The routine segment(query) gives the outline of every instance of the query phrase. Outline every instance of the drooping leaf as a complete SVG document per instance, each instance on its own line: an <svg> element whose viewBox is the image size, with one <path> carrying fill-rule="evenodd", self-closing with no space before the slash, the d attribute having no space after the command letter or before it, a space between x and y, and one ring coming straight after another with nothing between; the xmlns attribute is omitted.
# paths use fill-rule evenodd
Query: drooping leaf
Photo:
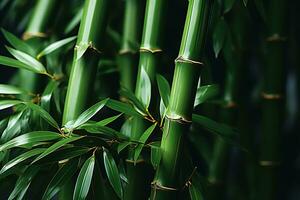
<svg viewBox="0 0 300 200"><path fill-rule="evenodd" d="M53 118L50 114L41 107L37 105L30 102L27 102L26 105L31 109L36 112L46 121L52 126L57 129L59 129L59 125L58 124Z"/></svg>
<svg viewBox="0 0 300 200"><path fill-rule="evenodd" d="M66 123L65 127L69 129L75 129L89 120L103 108L108 101L110 99L106 99L97 103L82 113L76 120L70 121Z"/></svg>
<svg viewBox="0 0 300 200"><path fill-rule="evenodd" d="M30 53L28 54L33 55L34 51L32 47L28 45L28 44L11 33L2 28L2 30L1 28L3 34L5 38L14 48L24 52Z"/></svg>
<svg viewBox="0 0 300 200"><path fill-rule="evenodd" d="M139 140L139 142L142 144L139 144L136 148L134 152L134 161L136 162L139 157L140 154L145 143L150 136L154 130L156 126L156 123L152 125L147 129L145 131L141 136Z"/></svg>
<svg viewBox="0 0 300 200"><path fill-rule="evenodd" d="M37 73L42 73L42 74L46 73L46 70L43 64L30 55L18 50L8 47L6 47L11 54L18 60L23 63L27 66L30 67L31 71L33 71Z"/></svg>
<svg viewBox="0 0 300 200"><path fill-rule="evenodd" d="M77 38L77 36L73 36L73 37L66 38L62 40L60 40L51 44L48 46L37 55L37 59L39 59L43 56L47 55L51 53L68 44L73 41Z"/></svg>
<svg viewBox="0 0 300 200"><path fill-rule="evenodd" d="M156 76L159 92L165 106L166 107L168 107L169 103L170 91L170 86L167 80L161 75L158 75Z"/></svg>
<svg viewBox="0 0 300 200"><path fill-rule="evenodd" d="M18 60L8 57L4 56L0 56L0 64L3 65L16 68L23 69L37 73L42 73L42 74L46 71L40 71L40 70L35 68L35 67L28 65Z"/></svg>
<svg viewBox="0 0 300 200"><path fill-rule="evenodd" d="M201 87L197 89L196 97L195 98L194 107L195 107L202 103L206 102L206 101L211 99L215 97L219 94L219 86L217 85L208 85L204 86L201 86Z"/></svg>
<svg viewBox="0 0 300 200"><path fill-rule="evenodd" d="M151 82L149 77L147 73L143 67L141 69L141 83L140 88L141 92L141 96L139 97L142 102L143 103L145 108L148 108L150 104L151 98Z"/></svg>
<svg viewBox="0 0 300 200"><path fill-rule="evenodd" d="M76 136L73 136L66 138L59 141L55 143L48 148L40 155L35 159L34 160L32 163L34 163L43 158L47 156L55 151L60 148L70 143L80 139L84 137L82 136L80 137Z"/></svg>
<svg viewBox="0 0 300 200"><path fill-rule="evenodd" d="M4 110L3 109L9 108L22 103L22 101L16 100L1 100L0 103L0 110Z"/></svg>
<svg viewBox="0 0 300 200"><path fill-rule="evenodd" d="M17 147L28 144L32 144L45 141L49 141L61 138L62 136L59 134L55 132L45 131L33 131L19 136L1 145L0 146L0 151L2 151Z"/></svg>
<svg viewBox="0 0 300 200"><path fill-rule="evenodd" d="M243 2L246 8L248 1L249 0L243 0Z"/></svg>
<svg viewBox="0 0 300 200"><path fill-rule="evenodd" d="M117 148L117 152L119 153L123 150L128 146L132 143L131 142L125 141L126 142L119 143Z"/></svg>
<svg viewBox="0 0 300 200"><path fill-rule="evenodd" d="M111 185L118 196L119 198L123 199L123 189L121 184L121 180L120 178L118 169L116 164L113 158L110 154L106 149L103 149L103 157L105 169L107 176Z"/></svg>
<svg viewBox="0 0 300 200"><path fill-rule="evenodd" d="M221 18L218 23L217 23L213 33L213 47L215 54L215 55L217 58L224 45L228 30L228 26L224 19L222 18Z"/></svg>
<svg viewBox="0 0 300 200"><path fill-rule="evenodd" d="M0 172L0 174L2 174L13 167L26 160L30 158L40 154L46 150L46 148L37 148L30 150L18 156L7 163L3 166Z"/></svg>
<svg viewBox="0 0 300 200"><path fill-rule="evenodd" d="M19 88L15 86L3 84L0 84L0 94L26 94L27 92L23 89Z"/></svg>
<svg viewBox="0 0 300 200"><path fill-rule="evenodd" d="M140 112L145 115L147 114L145 114L146 112L146 108L140 100L129 90L125 88L122 88L120 92L119 92L121 96L125 97L126 98L132 102L134 106L138 109L138 112Z"/></svg>
<svg viewBox="0 0 300 200"><path fill-rule="evenodd" d="M192 118L193 122L194 122L200 125L205 129L211 132L216 134L226 141L230 142L231 143L236 143L236 142L238 135L236 130L229 126L216 122L213 120L203 116L195 114L193 114Z"/></svg>
<svg viewBox="0 0 300 200"><path fill-rule="evenodd" d="M21 192L25 190L26 191L31 183L31 182L34 177L38 172L39 171L39 167L33 166L29 168L18 178L18 179L15 186L13 191L11 192L9 197L8 200L11 200L16 198Z"/></svg>
<svg viewBox="0 0 300 200"><path fill-rule="evenodd" d="M76 15L72 18L70 22L66 27L64 31L64 34L68 34L69 33L78 25L79 25L82 15L83 11L83 9L80 9L77 13L76 11Z"/></svg>
<svg viewBox="0 0 300 200"><path fill-rule="evenodd" d="M42 200L46 200L51 199L61 190L62 186L64 186L74 175L77 169L78 161L79 160L72 159L65 163L57 172L51 180L46 189L44 194L42 198Z"/></svg>
<svg viewBox="0 0 300 200"><path fill-rule="evenodd" d="M121 102L116 100L109 99L106 104L106 106L116 111L123 113L127 115L132 116L142 117L142 115L138 112L130 105L126 103Z"/></svg>
<svg viewBox="0 0 300 200"><path fill-rule="evenodd" d="M23 114L23 111L22 111L18 113L9 117L9 122L8 120L7 126L3 132L1 136L1 143L6 142L12 138L21 131L21 126L20 119Z"/></svg>
<svg viewBox="0 0 300 200"><path fill-rule="evenodd" d="M96 125L101 126L105 126L111 123L120 117L122 114L121 114L107 118L95 123Z"/></svg>
<svg viewBox="0 0 300 200"><path fill-rule="evenodd" d="M109 127L103 126L99 126L92 124L88 124L90 125L83 125L83 126L79 128L81 128L85 129L87 132L97 134L102 135L111 139L119 138L126 139L126 137L122 135L122 134L115 130Z"/></svg>
<svg viewBox="0 0 300 200"><path fill-rule="evenodd" d="M95 162L95 157L94 155L87 159L81 169L77 179L75 187L73 196L73 200L85 200L88 194L92 180L94 170Z"/></svg>
<svg viewBox="0 0 300 200"><path fill-rule="evenodd" d="M41 97L41 107L44 109L49 112L50 108L50 101L54 91L58 86L59 85L57 81L51 80L47 85Z"/></svg>

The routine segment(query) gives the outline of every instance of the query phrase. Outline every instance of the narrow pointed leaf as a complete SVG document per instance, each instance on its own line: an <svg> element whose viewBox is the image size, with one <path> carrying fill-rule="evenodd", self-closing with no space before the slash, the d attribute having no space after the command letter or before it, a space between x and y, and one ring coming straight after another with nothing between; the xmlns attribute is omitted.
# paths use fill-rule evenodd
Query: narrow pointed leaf
<svg viewBox="0 0 300 200"><path fill-rule="evenodd" d="M47 55L66 45L73 41L78 37L76 36L72 36L74 37L71 37L55 42L51 44L43 50L38 54L37 59L39 59L43 56Z"/></svg>
<svg viewBox="0 0 300 200"><path fill-rule="evenodd" d="M139 97L142 102L144 105L144 107L148 108L150 104L151 98L151 82L149 77L147 73L143 67L141 69L141 86L140 84L141 90L141 96Z"/></svg>
<svg viewBox="0 0 300 200"><path fill-rule="evenodd" d="M50 101L53 94L53 93L58 86L59 85L57 81L51 80L47 85L41 97L41 107L47 111L51 110L50 109Z"/></svg>
<svg viewBox="0 0 300 200"><path fill-rule="evenodd" d="M118 115L104 119L100 121L95 123L96 125L101 126L105 126L111 123L120 117L122 114L120 114Z"/></svg>
<svg viewBox="0 0 300 200"><path fill-rule="evenodd" d="M191 183L189 187L189 192L191 200L204 200L203 195L202 195L200 190L193 184Z"/></svg>
<svg viewBox="0 0 300 200"><path fill-rule="evenodd" d="M75 187L73 196L73 200L85 200L88 194L92 180L95 163L95 157L93 154L93 156L86 160L84 164L81 169L77 179Z"/></svg>
<svg viewBox="0 0 300 200"><path fill-rule="evenodd" d="M217 23L213 33L213 47L215 54L215 55L217 58L224 45L228 30L228 26L223 18L221 19L220 19L218 23Z"/></svg>
<svg viewBox="0 0 300 200"><path fill-rule="evenodd" d="M168 107L169 103L170 90L170 86L167 80L161 75L158 75L156 76L159 92L165 106L166 107Z"/></svg>
<svg viewBox="0 0 300 200"><path fill-rule="evenodd" d="M64 146L69 143L73 142L82 138L83 138L83 136L81 137L74 136L72 137L66 138L59 141L55 143L47 149L32 162L33 163L34 163L43 158L47 156L55 151L60 148Z"/></svg>
<svg viewBox="0 0 300 200"><path fill-rule="evenodd" d="M40 154L46 150L46 148L35 148L37 149L33 149L22 154L13 159L7 163L3 166L0 172L0 174L2 174L13 167L26 160L30 158Z"/></svg>
<svg viewBox="0 0 300 200"><path fill-rule="evenodd" d="M23 114L23 111L22 111L18 113L9 117L9 120L7 126L3 132L1 136L1 143L6 142L13 138L17 134L21 131L21 126L20 121Z"/></svg>
<svg viewBox="0 0 300 200"><path fill-rule="evenodd" d="M121 180L120 178L118 169L116 164L113 158L110 154L105 148L103 151L103 155L105 170L110 183L119 198L123 199L123 189L121 184Z"/></svg>
<svg viewBox="0 0 300 200"><path fill-rule="evenodd" d="M0 110L4 110L3 109L9 108L22 103L22 101L16 100L1 100L0 103Z"/></svg>
<svg viewBox="0 0 300 200"><path fill-rule="evenodd" d="M0 84L0 94L25 94L28 93L24 90L15 86L3 84Z"/></svg>
<svg viewBox="0 0 300 200"><path fill-rule="evenodd" d="M198 106L198 105L207 101L215 97L219 94L219 89L218 85L208 85L204 86L201 86L201 87L197 89L196 97L195 98L194 107Z"/></svg>
<svg viewBox="0 0 300 200"><path fill-rule="evenodd" d="M28 144L36 143L45 141L49 141L61 138L62 136L59 134L55 132L45 131L33 131L35 132L30 132L19 136L9 141L4 144L0 145L0 151L2 151Z"/></svg>
<svg viewBox="0 0 300 200"><path fill-rule="evenodd" d="M106 102L106 106L116 111L123 113L127 115L132 116L142 117L142 115L138 112L130 105L126 103L121 102L116 100L109 99L107 103Z"/></svg>
<svg viewBox="0 0 300 200"><path fill-rule="evenodd" d="M18 60L22 62L26 65L32 69L30 70L39 73L46 73L46 70L42 63L37 60L33 57L28 54L25 53L21 51L8 47L6 47L11 54Z"/></svg>
<svg viewBox="0 0 300 200"><path fill-rule="evenodd" d="M69 24L66 27L64 31L64 34L68 34L69 33L80 23L83 11L83 9L80 9L76 14L71 20Z"/></svg>
<svg viewBox="0 0 300 200"><path fill-rule="evenodd" d="M54 176L48 185L42 198L42 200L46 200L51 199L58 193L65 184L66 183L73 177L76 172L78 163L78 160L70 160L61 167Z"/></svg>
<svg viewBox="0 0 300 200"><path fill-rule="evenodd" d="M249 0L243 0L243 2L246 8L248 1Z"/></svg>
<svg viewBox="0 0 300 200"><path fill-rule="evenodd" d="M37 70L37 69L18 60L8 57L4 56L0 56L0 65L3 65L16 68L28 70L36 73L44 73L44 71Z"/></svg>
<svg viewBox="0 0 300 200"><path fill-rule="evenodd" d="M133 104L138 110L144 114L146 113L146 108L142 102L136 97L134 93L129 90L125 88L122 88L120 92L119 92L121 96L125 97L126 98L133 103Z"/></svg>
<svg viewBox="0 0 300 200"><path fill-rule="evenodd" d="M123 142L119 144L118 143L117 152L119 153L123 150L132 143L130 142L124 141L126 142Z"/></svg>

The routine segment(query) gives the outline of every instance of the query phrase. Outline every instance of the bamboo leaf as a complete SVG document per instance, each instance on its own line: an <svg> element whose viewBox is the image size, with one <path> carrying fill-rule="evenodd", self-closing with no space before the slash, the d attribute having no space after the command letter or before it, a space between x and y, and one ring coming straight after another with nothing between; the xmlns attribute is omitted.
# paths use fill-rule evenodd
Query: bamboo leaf
<svg viewBox="0 0 300 200"><path fill-rule="evenodd" d="M243 2L246 8L248 1L249 0L243 0Z"/></svg>
<svg viewBox="0 0 300 200"><path fill-rule="evenodd" d="M83 9L80 9L77 13L76 11L76 15L72 18L70 22L66 27L64 31L64 34L68 34L69 33L80 23L83 11Z"/></svg>
<svg viewBox="0 0 300 200"><path fill-rule="evenodd" d="M94 155L87 159L81 169L77 179L73 196L73 200L85 200L88 194L92 180L95 163L95 157Z"/></svg>
<svg viewBox="0 0 300 200"><path fill-rule="evenodd" d="M26 94L28 93L24 90L15 86L3 84L0 84L0 94Z"/></svg>
<svg viewBox="0 0 300 200"><path fill-rule="evenodd" d="M35 148L37 149L33 149L26 152L18 156L7 163L3 166L0 172L0 174L2 174L13 167L26 160L39 154L40 154L46 150L46 148Z"/></svg>
<svg viewBox="0 0 300 200"><path fill-rule="evenodd" d="M117 149L118 154L128 146L132 143L131 142L125 141L126 142L119 143Z"/></svg>
<svg viewBox="0 0 300 200"><path fill-rule="evenodd" d="M215 134L216 134L225 140L231 143L235 143L237 139L238 135L236 130L227 125L216 122L215 121L203 116L195 114L193 114L192 118L193 122L194 122L200 125L205 129Z"/></svg>
<svg viewBox="0 0 300 200"><path fill-rule="evenodd" d="M122 134L115 130L111 128L104 126L96 126L93 124L89 124L91 125L85 125L79 128L82 128L86 130L87 132L92 133L99 134L105 136L106 136L111 139L118 138L126 139L128 137L123 136Z"/></svg>
<svg viewBox="0 0 300 200"><path fill-rule="evenodd" d="M59 130L59 126L57 122L53 119L51 115L41 107L37 105L30 102L26 102L28 103L25 103L28 107L34 111L35 111L46 121L52 126L57 129Z"/></svg>
<svg viewBox="0 0 300 200"><path fill-rule="evenodd" d="M78 36L74 36L72 37L66 38L62 40L60 40L51 44L43 50L37 55L37 59L39 59L43 56L50 54L55 51L64 46L75 40L77 37Z"/></svg>
<svg viewBox="0 0 300 200"><path fill-rule="evenodd" d="M139 97L141 101L144 105L145 108L148 108L150 104L151 98L151 82L149 77L147 73L144 68L143 66L141 69L141 83L140 88L141 92L141 96Z"/></svg>
<svg viewBox="0 0 300 200"><path fill-rule="evenodd" d="M119 198L123 199L123 189L121 184L121 180L120 178L118 169L116 164L113 158L108 151L104 148L103 151L103 155L105 170L108 177L110 183Z"/></svg>
<svg viewBox="0 0 300 200"><path fill-rule="evenodd" d="M165 106L166 107L168 107L169 103L170 91L170 86L167 80L161 75L158 75L156 76L159 92Z"/></svg>
<svg viewBox="0 0 300 200"><path fill-rule="evenodd" d="M21 127L20 120L22 119L20 119L23 114L23 111L22 111L18 113L9 117L9 120L7 126L3 132L1 136L1 142L6 142L12 138L21 131Z"/></svg>
<svg viewBox="0 0 300 200"><path fill-rule="evenodd" d="M66 123L65 127L71 130L78 128L80 126L86 122L90 119L102 109L108 101L110 99L106 99L97 103L85 111L75 120L70 121Z"/></svg>
<svg viewBox="0 0 300 200"><path fill-rule="evenodd" d="M195 97L194 107L195 107L202 103L206 102L206 101L211 99L215 97L219 94L219 86L217 85L208 85L204 86L201 86L201 87L197 89L196 98Z"/></svg>
<svg viewBox="0 0 300 200"><path fill-rule="evenodd" d="M6 47L9 52L18 60L26 65L28 69L32 69L30 70L37 73L45 74L46 72L46 70L42 63L41 63L33 57L28 54L25 53L21 51L8 47Z"/></svg>
<svg viewBox="0 0 300 200"><path fill-rule="evenodd" d="M84 136L79 137L77 136L71 136L71 137L63 139L55 143L48 148L31 163L32 164L45 157L52 153L58 149L70 143L80 139L84 137Z"/></svg>
<svg viewBox="0 0 300 200"><path fill-rule="evenodd" d="M119 92L121 96L125 97L126 98L132 102L134 106L138 109L138 112L140 112L145 115L146 115L147 110L146 109L146 108L142 102L136 97L134 93L133 93L129 90L125 88L122 88L120 92Z"/></svg>
<svg viewBox="0 0 300 200"><path fill-rule="evenodd" d="M35 54L34 53L34 51L32 47L28 45L28 44L11 33L2 28L1 30L5 38L14 48L24 52L28 52L31 55Z"/></svg>
<svg viewBox="0 0 300 200"><path fill-rule="evenodd" d="M191 183L189 187L189 192L191 200L204 200L203 196L200 190L195 185Z"/></svg>
<svg viewBox="0 0 300 200"><path fill-rule="evenodd" d="M120 117L122 114L121 114L107 118L95 123L97 126L105 126L111 123Z"/></svg>
<svg viewBox="0 0 300 200"><path fill-rule="evenodd" d="M9 141L4 144L0 145L0 151L2 151L28 144L36 143L46 141L54 140L58 139L62 137L61 135L55 132L45 131L33 131L19 136Z"/></svg>
<svg viewBox="0 0 300 200"><path fill-rule="evenodd" d="M0 110L1 110L15 106L22 103L22 101L16 100L1 100L0 103Z"/></svg>
<svg viewBox="0 0 300 200"><path fill-rule="evenodd" d="M139 140L140 143L143 143L141 144L139 144L136 148L134 152L134 161L136 162L139 157L140 153L141 153L142 149L143 148L145 143L150 136L151 134L154 130L156 126L156 123L152 125L146 130L145 131L141 136Z"/></svg>
<svg viewBox="0 0 300 200"><path fill-rule="evenodd" d="M160 112L161 121L163 121L164 117L165 119L166 111L166 107L161 97L160 104L160 108L159 106Z"/></svg>
<svg viewBox="0 0 300 200"><path fill-rule="evenodd" d="M127 115L132 116L142 117L142 115L138 112L130 105L126 103L121 102L116 100L109 99L106 104L106 106L112 109L113 110L123 113Z"/></svg>
<svg viewBox="0 0 300 200"><path fill-rule="evenodd" d="M234 4L236 1L237 0L225 0L224 3L224 13L225 13L229 12L232 8Z"/></svg>
<svg viewBox="0 0 300 200"><path fill-rule="evenodd" d="M34 177L38 172L39 171L39 167L30 167L19 177L17 181L13 191L11 192L9 197L8 200L11 200L16 198L21 192L25 190L26 191L31 183L31 182Z"/></svg>
<svg viewBox="0 0 300 200"><path fill-rule="evenodd" d="M76 172L78 163L78 160L70 160L64 164L57 172L52 179L48 185L42 198L42 200L46 200L51 199L61 190L62 186L64 186L73 176Z"/></svg>
<svg viewBox="0 0 300 200"><path fill-rule="evenodd" d="M44 73L44 71L37 70L37 69L24 63L9 57L4 56L0 56L0 64L3 65L16 68L28 70L36 73Z"/></svg>
<svg viewBox="0 0 300 200"><path fill-rule="evenodd" d="M222 18L221 18L218 23L217 23L213 33L213 47L215 54L216 58L217 58L225 43L225 41L227 34L228 30L228 26L224 19Z"/></svg>
<svg viewBox="0 0 300 200"><path fill-rule="evenodd" d="M51 80L47 85L41 97L41 107L47 111L49 112L50 108L50 101L54 91L58 86L59 84L57 81Z"/></svg>

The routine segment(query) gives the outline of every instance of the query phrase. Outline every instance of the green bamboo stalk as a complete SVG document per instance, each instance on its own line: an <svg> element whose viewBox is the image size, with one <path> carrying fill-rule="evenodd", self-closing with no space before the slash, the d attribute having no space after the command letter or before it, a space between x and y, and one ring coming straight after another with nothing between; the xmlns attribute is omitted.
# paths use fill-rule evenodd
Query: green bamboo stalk
<svg viewBox="0 0 300 200"><path fill-rule="evenodd" d="M78 117L86 108L89 99L89 95L93 88L94 77L96 73L97 65L99 58L99 51L102 47L99 42L99 39L103 38L104 33L107 19L108 15L107 14L108 0L87 0L84 5L84 9L82 19L80 25L77 42L74 51L74 57L71 71L69 79L68 88L65 103L63 117L63 124Z"/></svg>
<svg viewBox="0 0 300 200"><path fill-rule="evenodd" d="M152 93L152 97L157 97L158 91L156 87L156 75L157 69L160 65L160 60L162 51L162 47L164 28L163 30L164 25L167 2L167 0L147 0L146 7L144 22L143 33L142 40L140 48L140 53L138 71L135 93L138 99L142 99L143 92L141 87L143 83L141 71L144 69L151 81ZM125 191L125 199L145 199L149 196L150 190L151 177L148 175L151 168L144 162L139 162L135 164L132 160L131 156L134 151L129 151L129 162L127 162L127 171L129 183ZM133 122L133 129L131 139L139 139L141 135L146 128L147 124L143 119L136 118ZM151 101L149 109L155 113L157 113L158 109L156 109L158 104L156 99L152 98Z"/></svg>
<svg viewBox="0 0 300 200"><path fill-rule="evenodd" d="M130 91L134 91L135 86L136 82L137 67L138 63L138 54L140 43L142 29L143 13L144 1L138 0L126 0L125 5L125 11L123 31L121 48L119 52L118 59L118 63L120 71L120 85L130 90Z"/></svg>
<svg viewBox="0 0 300 200"><path fill-rule="evenodd" d="M280 140L282 132L282 128L284 117L284 100L283 100L285 84L284 85L285 77L285 63L284 59L285 49L285 31L286 1L276 0L269 3L267 9L267 25L265 46L266 50L265 56L264 75L264 82L262 96L262 126L259 163L261 172L260 177L260 181L259 198L266 200L276 199L278 192L278 184L279 182L278 177L281 159L281 147Z"/></svg>
<svg viewBox="0 0 300 200"><path fill-rule="evenodd" d="M47 36L46 31L47 31L49 22L54 11L55 6L57 2L57 0L41 0L36 2L36 4L32 15L27 28L23 35L23 39L28 41L29 43L33 43L34 46L38 46L39 42L38 40L33 42L32 38L33 39L36 38L45 37ZM25 70L21 70L20 73L20 81L21 79L20 85L25 89L29 91L33 92L37 90L37 82L38 77L33 73ZM38 51L40 49L38 48L34 48Z"/></svg>
<svg viewBox="0 0 300 200"><path fill-rule="evenodd" d="M213 1L201 0L190 0L180 49L179 55L175 62L176 63L170 99L170 103L168 107L161 146L162 156L156 175L153 182L153 188L151 196L152 199L176 199L176 195L178 191L183 184L178 183L178 174L181 150L184 141L182 140L183 134L187 133L190 126L193 108L198 81L200 75L202 64L199 60L203 57L206 36L211 8Z"/></svg>
<svg viewBox="0 0 300 200"><path fill-rule="evenodd" d="M84 8L79 30L76 46L74 50L74 56L68 86L63 115L63 125L67 123L67 122L76 118L86 109L90 95L93 90L93 85L99 58L99 51L102 47L99 43L99 39L103 38L105 32L109 0L85 0ZM65 200L72 199L72 194L73 184L70 182L65 185L58 198Z"/></svg>

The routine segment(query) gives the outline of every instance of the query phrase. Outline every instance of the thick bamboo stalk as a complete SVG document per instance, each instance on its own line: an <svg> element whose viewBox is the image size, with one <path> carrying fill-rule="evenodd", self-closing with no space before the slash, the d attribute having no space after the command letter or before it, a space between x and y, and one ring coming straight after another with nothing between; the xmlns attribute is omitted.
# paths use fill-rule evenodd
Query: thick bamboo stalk
<svg viewBox="0 0 300 200"><path fill-rule="evenodd" d="M137 98L142 99L143 92L142 89L142 78L141 71L144 69L151 81L152 93L152 97L149 109L157 114L157 101L155 98L157 95L158 91L156 87L156 71L160 64L160 59L162 51L163 32L167 2L167 0L147 0L146 7L144 22L143 33L142 40L140 48L140 54L135 94ZM125 199L145 199L149 196L151 179L149 176L146 176L151 168L144 162L139 162L134 165L133 161L127 162L128 175L129 183L125 191ZM137 119L139 118L133 120L133 129L131 137L133 139L139 139L141 135L144 131L147 125L143 119ZM131 158L132 152L129 152L129 160L133 160Z"/></svg>
<svg viewBox="0 0 300 200"><path fill-rule="evenodd" d="M153 188L151 196L152 199L176 199L177 192L184 183L178 183L178 174L181 150L183 143L183 134L187 133L191 123L191 119L197 86L202 64L200 60L203 56L205 41L212 1L202 0L190 0L180 49L179 55L175 62L176 63L172 86L169 106L167 110L166 120L164 126L163 136L161 145L162 157L153 182Z"/></svg>
<svg viewBox="0 0 300 200"><path fill-rule="evenodd" d="M135 86L136 82L137 71L138 59L138 54L140 43L142 28L144 4L144 1L138 0L126 0L125 5L125 11L123 31L122 39L122 43L118 58L118 63L120 71L120 81L121 87L125 87L131 91L134 91Z"/></svg>
<svg viewBox="0 0 300 200"><path fill-rule="evenodd" d="M107 20L107 14L108 0L86 0L77 40L76 46L74 50L74 57L71 71L69 79L68 88L65 102L63 118L63 124L69 121L74 119L85 110L88 103L89 98L93 89L93 84L97 67L97 65L100 55L101 46L99 42L99 39L103 38Z"/></svg>
<svg viewBox="0 0 300 200"><path fill-rule="evenodd" d="M266 200L276 199L278 192L278 186L279 180L278 180L281 158L280 140L282 132L284 116L284 105L285 71L285 63L284 59L285 49L285 27L286 1L276 0L275 1L269 2L267 10L267 26L265 46L266 47L264 71L264 82L262 94L262 126L260 152L259 164L261 173L260 176L260 181L259 198Z"/></svg>

